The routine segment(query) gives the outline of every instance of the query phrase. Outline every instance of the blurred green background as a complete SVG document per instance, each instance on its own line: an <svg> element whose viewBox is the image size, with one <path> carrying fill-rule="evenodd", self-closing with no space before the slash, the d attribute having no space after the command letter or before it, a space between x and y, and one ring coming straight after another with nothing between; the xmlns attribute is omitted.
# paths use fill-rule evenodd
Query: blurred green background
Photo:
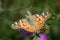
<svg viewBox="0 0 60 40"><path fill-rule="evenodd" d="M27 15L26 11L29 10L31 11L32 15L38 13L36 14L47 11L51 13L52 17L48 20L47 20L46 24L48 25L48 30L45 32L47 32L48 40L60 40L60 0L0 0L0 40L33 40L33 39L26 37L26 38L21 36L19 32L16 30L11 29L11 24L18 20L22 18L25 18L26 13Z"/></svg>

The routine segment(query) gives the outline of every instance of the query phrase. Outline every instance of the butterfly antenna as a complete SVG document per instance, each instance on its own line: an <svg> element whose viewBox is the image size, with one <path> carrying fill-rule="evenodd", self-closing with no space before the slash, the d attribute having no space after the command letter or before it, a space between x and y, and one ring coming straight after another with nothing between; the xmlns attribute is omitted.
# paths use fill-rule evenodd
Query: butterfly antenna
<svg viewBox="0 0 60 40"><path fill-rule="evenodd" d="M28 10L27 11L27 15L30 16L31 16L31 12Z"/></svg>
<svg viewBox="0 0 60 40"><path fill-rule="evenodd" d="M26 16L25 14L26 18L30 18L32 16L30 11L28 10L27 9L27 14Z"/></svg>

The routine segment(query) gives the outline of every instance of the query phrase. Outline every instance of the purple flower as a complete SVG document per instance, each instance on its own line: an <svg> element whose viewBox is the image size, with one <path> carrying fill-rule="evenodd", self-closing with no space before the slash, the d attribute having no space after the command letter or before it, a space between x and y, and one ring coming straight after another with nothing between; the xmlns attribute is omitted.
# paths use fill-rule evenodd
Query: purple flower
<svg viewBox="0 0 60 40"><path fill-rule="evenodd" d="M35 40L47 40L47 37L45 33L40 33L39 37Z"/></svg>
<svg viewBox="0 0 60 40"><path fill-rule="evenodd" d="M20 34L24 36L32 36L34 34L31 32L29 32L23 29L19 29Z"/></svg>

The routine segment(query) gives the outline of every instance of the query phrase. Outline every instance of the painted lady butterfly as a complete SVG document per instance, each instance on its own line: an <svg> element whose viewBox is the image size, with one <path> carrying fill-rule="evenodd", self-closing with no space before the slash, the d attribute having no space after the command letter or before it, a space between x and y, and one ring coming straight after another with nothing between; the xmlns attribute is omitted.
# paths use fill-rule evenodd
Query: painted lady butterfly
<svg viewBox="0 0 60 40"><path fill-rule="evenodd" d="M26 18L22 19L17 22L16 22L13 24L11 26L12 29L23 29L29 32L32 32L33 33L38 31L43 27L46 20L51 17L51 14L47 12L45 13L32 15L31 14L29 11L27 11L28 15L26 15Z"/></svg>

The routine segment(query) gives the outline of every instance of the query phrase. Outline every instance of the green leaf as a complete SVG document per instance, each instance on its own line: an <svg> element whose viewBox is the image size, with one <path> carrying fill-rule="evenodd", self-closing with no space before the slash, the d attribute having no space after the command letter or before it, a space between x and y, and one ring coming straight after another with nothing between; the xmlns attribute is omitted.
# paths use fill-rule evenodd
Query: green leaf
<svg viewBox="0 0 60 40"><path fill-rule="evenodd" d="M37 39L37 36L36 36L32 39L35 40Z"/></svg>

